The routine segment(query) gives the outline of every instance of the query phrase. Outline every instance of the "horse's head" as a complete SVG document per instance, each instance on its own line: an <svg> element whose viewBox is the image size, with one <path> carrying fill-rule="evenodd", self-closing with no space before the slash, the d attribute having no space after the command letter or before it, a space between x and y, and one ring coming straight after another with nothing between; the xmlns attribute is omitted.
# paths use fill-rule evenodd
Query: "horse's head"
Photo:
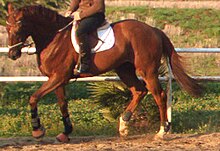
<svg viewBox="0 0 220 151"><path fill-rule="evenodd" d="M69 16L69 18L64 17L60 15L55 11L51 10L40 5L35 5L25 6L21 8L15 10L10 2L8 5L8 16L6 21L7 25L6 26L8 33L8 42L9 52L8 54L9 58L13 59L14 60L18 59L21 55L21 50L24 46L28 46L25 42L29 35L30 36L31 36L35 44L35 46L41 49L47 46L47 45L53 38L56 34L58 30L66 26L72 20Z"/></svg>
<svg viewBox="0 0 220 151"><path fill-rule="evenodd" d="M21 55L21 50L23 46L24 48L24 43L27 38L29 35L25 29L24 31L25 25L24 27L23 16L23 12L18 10L14 10L14 9L11 3L9 3L8 6L8 16L6 22L6 27L8 34L8 42L9 52L8 54L9 58L13 59L14 60L18 59Z"/></svg>

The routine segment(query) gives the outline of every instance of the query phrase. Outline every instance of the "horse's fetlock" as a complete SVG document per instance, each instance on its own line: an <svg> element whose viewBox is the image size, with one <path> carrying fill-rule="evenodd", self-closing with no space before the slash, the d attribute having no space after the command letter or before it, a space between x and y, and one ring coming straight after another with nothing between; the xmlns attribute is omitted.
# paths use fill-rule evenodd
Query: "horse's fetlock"
<svg viewBox="0 0 220 151"><path fill-rule="evenodd" d="M125 121L129 121L132 115L132 112L130 111L125 111L125 112L122 117L123 120Z"/></svg>
<svg viewBox="0 0 220 151"><path fill-rule="evenodd" d="M166 122L165 125L165 130L164 128L165 132L169 132L171 128L171 122Z"/></svg>
<svg viewBox="0 0 220 151"><path fill-rule="evenodd" d="M71 121L69 117L69 114L67 117L63 117L63 120L62 118L64 125L64 134L67 135L71 133L73 129Z"/></svg>
<svg viewBox="0 0 220 151"><path fill-rule="evenodd" d="M38 116L38 112L37 108L33 108L35 109L31 109L31 122L33 130L36 130L40 128L41 126L40 122L40 118Z"/></svg>
<svg viewBox="0 0 220 151"><path fill-rule="evenodd" d="M40 128L41 126L40 122L40 118L38 117L36 118L32 118L31 122L33 130L36 130Z"/></svg>

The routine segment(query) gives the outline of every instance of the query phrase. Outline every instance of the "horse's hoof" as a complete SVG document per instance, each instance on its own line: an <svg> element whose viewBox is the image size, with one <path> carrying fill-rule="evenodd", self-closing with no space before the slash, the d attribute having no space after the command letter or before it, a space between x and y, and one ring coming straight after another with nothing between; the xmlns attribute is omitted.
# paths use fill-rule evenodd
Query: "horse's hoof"
<svg viewBox="0 0 220 151"><path fill-rule="evenodd" d="M56 138L58 142L66 143L70 141L70 139L67 134L66 136L64 133L60 133L62 134L59 134Z"/></svg>
<svg viewBox="0 0 220 151"><path fill-rule="evenodd" d="M164 140L165 138L166 133L165 132L163 133L158 133L154 136L154 140Z"/></svg>
<svg viewBox="0 0 220 151"><path fill-rule="evenodd" d="M126 128L125 130L121 130L119 131L120 135L120 137L122 137L123 138L128 136L128 130Z"/></svg>
<svg viewBox="0 0 220 151"><path fill-rule="evenodd" d="M41 140L42 136L43 138L45 134L45 128L43 126L41 127L37 130L32 131L32 136L36 139Z"/></svg>

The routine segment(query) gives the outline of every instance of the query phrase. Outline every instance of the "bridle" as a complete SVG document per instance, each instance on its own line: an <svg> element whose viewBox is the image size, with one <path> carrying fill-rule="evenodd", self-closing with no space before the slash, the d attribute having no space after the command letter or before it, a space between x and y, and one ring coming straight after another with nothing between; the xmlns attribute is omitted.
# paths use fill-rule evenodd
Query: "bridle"
<svg viewBox="0 0 220 151"><path fill-rule="evenodd" d="M22 48L25 47L30 47L34 42L27 43L20 41L22 42L17 43L13 45L8 45L9 50L10 49L14 48L19 47L21 46ZM70 22L65 26L57 31L57 32L61 32L68 28L69 26L73 24L74 20ZM23 22L19 20L20 21L18 21L13 24L12 24L7 21L6 20L6 24L13 27L17 24L21 24ZM34 54L36 53L32 53L26 52L30 55Z"/></svg>
<svg viewBox="0 0 220 151"><path fill-rule="evenodd" d="M15 26L15 25L10 23L7 21L6 20L6 24L10 26ZM20 24L21 23L20 19L19 21L15 22L15 24Z"/></svg>
<svg viewBox="0 0 220 151"><path fill-rule="evenodd" d="M20 47L23 47L21 48L30 46L34 43L33 42L27 43L20 41L22 42L17 43L13 45L8 45L9 50L10 49L18 47L22 46ZM7 25L14 27L16 23L17 24L21 24L21 23L20 19L19 21L15 22L15 24L12 24L7 21L6 22ZM32 53L26 52L31 55L31 54L35 54L33 53Z"/></svg>

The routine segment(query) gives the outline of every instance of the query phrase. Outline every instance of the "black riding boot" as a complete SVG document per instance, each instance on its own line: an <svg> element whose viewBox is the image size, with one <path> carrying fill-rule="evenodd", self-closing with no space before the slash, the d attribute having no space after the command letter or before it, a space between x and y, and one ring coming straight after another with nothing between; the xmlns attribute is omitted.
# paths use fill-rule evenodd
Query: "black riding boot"
<svg viewBox="0 0 220 151"><path fill-rule="evenodd" d="M88 36L85 34L82 35L78 37L80 50L80 65L77 71L79 75L80 74L91 74L89 73L91 60L90 51L91 51L90 49Z"/></svg>

